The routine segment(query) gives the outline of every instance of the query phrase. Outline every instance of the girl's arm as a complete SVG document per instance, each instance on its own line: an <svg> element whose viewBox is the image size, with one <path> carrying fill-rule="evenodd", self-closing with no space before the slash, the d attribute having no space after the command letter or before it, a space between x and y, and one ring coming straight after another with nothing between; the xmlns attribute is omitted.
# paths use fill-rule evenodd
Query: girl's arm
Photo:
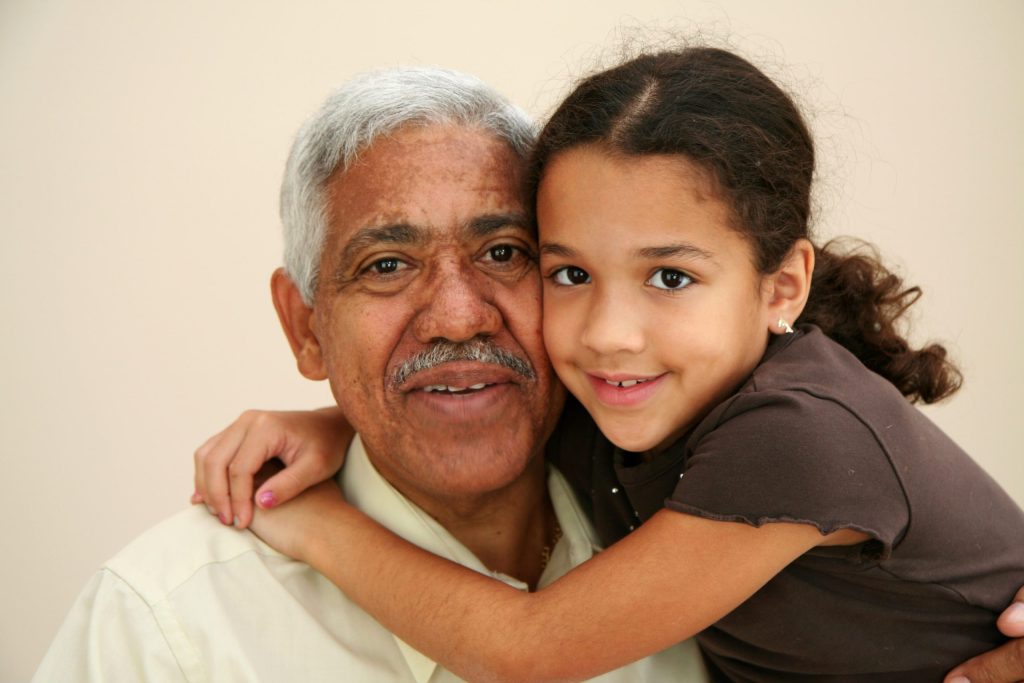
<svg viewBox="0 0 1024 683"><path fill-rule="evenodd" d="M340 469L348 446L355 433L337 406L311 411L246 411L224 430L207 440L195 453L195 488L191 503L205 503L223 523L245 528L252 519L254 499L261 508L269 508L289 500L305 489L327 479ZM261 485L254 495L254 478L266 462L276 458L285 466Z"/></svg>
<svg viewBox="0 0 1024 683"><path fill-rule="evenodd" d="M712 521L664 509L628 537L537 593L522 592L424 551L398 538L343 501L334 483L326 483L273 512L259 512L252 528L270 544L316 568L395 634L458 675L471 681L558 681L587 679L668 647L695 634L739 605L794 559L817 544L850 544L864 539L858 532L841 531L824 538L814 526L774 522L758 528L739 523Z"/></svg>

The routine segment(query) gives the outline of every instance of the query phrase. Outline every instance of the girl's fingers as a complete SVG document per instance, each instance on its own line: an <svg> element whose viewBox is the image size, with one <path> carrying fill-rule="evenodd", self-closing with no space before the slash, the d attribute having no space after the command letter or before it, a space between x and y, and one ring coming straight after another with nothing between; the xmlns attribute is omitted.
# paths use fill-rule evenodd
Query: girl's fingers
<svg viewBox="0 0 1024 683"><path fill-rule="evenodd" d="M329 471L325 470L323 462L316 458L310 457L293 458L292 463L271 477L259 487L255 496L256 504L265 510L290 500L303 491L327 479L333 474L333 470Z"/></svg>
<svg viewBox="0 0 1024 683"><path fill-rule="evenodd" d="M245 412L223 431L207 440L195 453L195 490L191 499L193 503L205 503L224 524L234 524L241 528L248 527L252 520L254 477L266 463L277 456L287 467L258 490L259 506L270 507L290 499L303 490L328 478L340 467L344 452L343 445L352 438L352 429L332 409L313 412L281 413L249 410Z"/></svg>
<svg viewBox="0 0 1024 683"><path fill-rule="evenodd" d="M244 415L219 435L209 442L209 447L196 452L197 490L206 503L224 524L232 525L233 517L228 476L228 466L233 460L246 435Z"/></svg>
<svg viewBox="0 0 1024 683"><path fill-rule="evenodd" d="M235 525L239 528L246 528L251 523L253 511L253 498L254 478L267 461L277 456L276 440L267 439L268 435L264 433L257 434L258 429L254 428L248 431L245 438L227 468L232 511Z"/></svg>
<svg viewBox="0 0 1024 683"><path fill-rule="evenodd" d="M226 430L223 430L206 440L194 453L194 491L190 499L193 504L204 502L206 489L204 461L206 457L214 447L216 443L223 435Z"/></svg>

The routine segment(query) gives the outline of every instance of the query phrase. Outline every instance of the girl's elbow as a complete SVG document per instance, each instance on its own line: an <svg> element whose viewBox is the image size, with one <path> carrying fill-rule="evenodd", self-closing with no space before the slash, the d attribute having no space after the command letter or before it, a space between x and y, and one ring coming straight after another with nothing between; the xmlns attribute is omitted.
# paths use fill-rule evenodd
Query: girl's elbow
<svg viewBox="0 0 1024 683"><path fill-rule="evenodd" d="M545 655L538 652L517 652L512 649L508 649L492 659L486 672L482 672L482 677L469 679L483 683L572 683L585 680L586 676L574 674L571 660L567 660L566 653Z"/></svg>

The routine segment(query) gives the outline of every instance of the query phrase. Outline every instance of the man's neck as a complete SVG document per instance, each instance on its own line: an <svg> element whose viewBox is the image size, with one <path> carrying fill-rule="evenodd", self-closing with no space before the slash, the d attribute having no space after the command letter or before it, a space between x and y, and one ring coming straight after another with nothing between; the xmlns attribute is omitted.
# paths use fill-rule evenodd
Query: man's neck
<svg viewBox="0 0 1024 683"><path fill-rule="evenodd" d="M471 552L489 569L515 578L535 589L551 549L557 524L547 485L545 464L542 454L536 454L519 477L503 488L477 495L444 497L428 496L416 491L404 491L392 482L396 489L432 517Z"/></svg>
<svg viewBox="0 0 1024 683"><path fill-rule="evenodd" d="M547 487L543 458L538 456L514 485L496 495L485 505L479 506L474 510L449 506L427 511L457 539L477 556L486 567L520 580L535 588L549 556L557 523Z"/></svg>

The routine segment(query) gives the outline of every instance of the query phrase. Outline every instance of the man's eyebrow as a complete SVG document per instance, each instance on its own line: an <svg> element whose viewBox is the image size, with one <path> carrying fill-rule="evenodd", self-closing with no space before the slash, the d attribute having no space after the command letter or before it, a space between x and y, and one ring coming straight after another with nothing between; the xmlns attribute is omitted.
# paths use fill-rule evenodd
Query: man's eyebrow
<svg viewBox="0 0 1024 683"><path fill-rule="evenodd" d="M350 263L364 250L381 243L386 243L408 245L420 245L426 241L426 233L421 229L405 223L397 223L383 226L370 226L359 229L346 244L339 259L337 271L339 273L347 268Z"/></svg>
<svg viewBox="0 0 1024 683"><path fill-rule="evenodd" d="M530 222L525 213L511 212L507 213L486 214L474 217L464 226L464 230L470 237L479 238L485 238L507 227L515 227L533 233Z"/></svg>
<svg viewBox="0 0 1024 683"><path fill-rule="evenodd" d="M694 258L704 260L713 260L713 254L710 252L688 243L678 243L661 246L640 248L634 251L635 255L641 258L648 259L660 259L678 257Z"/></svg>

